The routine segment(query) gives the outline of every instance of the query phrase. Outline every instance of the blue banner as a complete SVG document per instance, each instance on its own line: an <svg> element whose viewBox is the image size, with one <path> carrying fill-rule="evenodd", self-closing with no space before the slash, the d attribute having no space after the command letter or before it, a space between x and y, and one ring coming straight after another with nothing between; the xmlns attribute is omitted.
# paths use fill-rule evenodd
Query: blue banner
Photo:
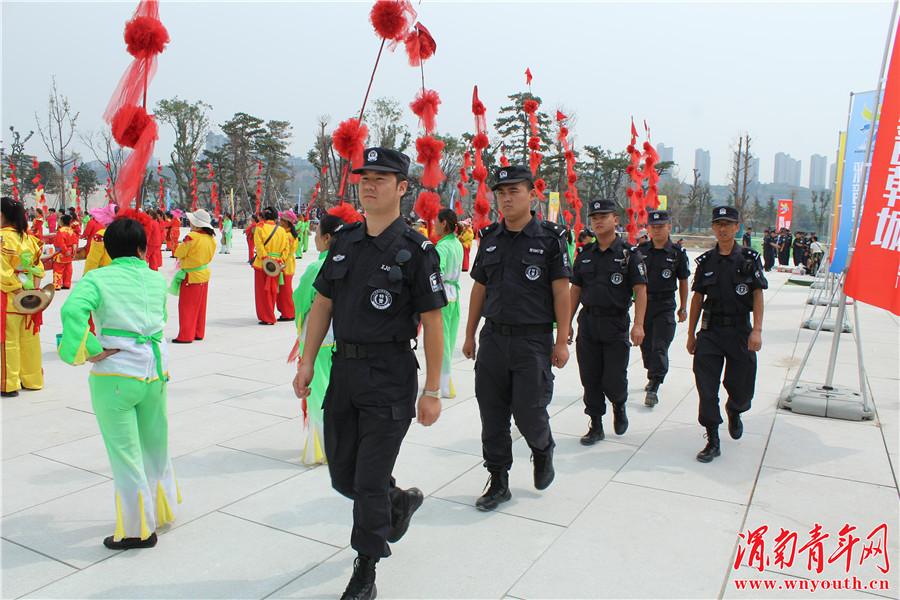
<svg viewBox="0 0 900 600"><path fill-rule="evenodd" d="M841 204L839 221L832 261L829 270L833 273L841 273L845 268L853 233L853 223L857 199L860 193L860 186L864 186L862 175L864 168L866 148L875 117L875 91L856 93L852 97L846 143L846 148L840 195Z"/></svg>

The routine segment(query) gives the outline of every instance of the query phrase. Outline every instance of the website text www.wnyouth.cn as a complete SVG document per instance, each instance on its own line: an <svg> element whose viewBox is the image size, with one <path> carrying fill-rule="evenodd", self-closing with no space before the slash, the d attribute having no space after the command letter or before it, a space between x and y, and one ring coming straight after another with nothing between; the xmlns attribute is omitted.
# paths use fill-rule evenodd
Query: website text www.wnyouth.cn
<svg viewBox="0 0 900 600"><path fill-rule="evenodd" d="M793 579L789 578L781 579L733 579L734 589L741 591L806 591L812 593L825 590L854 591L887 591L891 588L889 580L881 579L861 580L855 576L842 579Z"/></svg>

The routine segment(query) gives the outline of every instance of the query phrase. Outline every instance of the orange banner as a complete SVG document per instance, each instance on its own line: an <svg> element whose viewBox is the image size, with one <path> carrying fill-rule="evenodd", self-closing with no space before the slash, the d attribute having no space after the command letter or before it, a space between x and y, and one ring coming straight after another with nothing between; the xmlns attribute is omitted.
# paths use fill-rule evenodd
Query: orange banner
<svg viewBox="0 0 900 600"><path fill-rule="evenodd" d="M776 225L776 229L779 231L783 228L790 229L792 220L792 199L779 199L778 201Z"/></svg>
<svg viewBox="0 0 900 600"><path fill-rule="evenodd" d="M884 102L880 112L882 125L877 131L866 193L855 248L845 282L846 293L857 300L886 309L900 316L900 45L895 42L885 86Z"/></svg>

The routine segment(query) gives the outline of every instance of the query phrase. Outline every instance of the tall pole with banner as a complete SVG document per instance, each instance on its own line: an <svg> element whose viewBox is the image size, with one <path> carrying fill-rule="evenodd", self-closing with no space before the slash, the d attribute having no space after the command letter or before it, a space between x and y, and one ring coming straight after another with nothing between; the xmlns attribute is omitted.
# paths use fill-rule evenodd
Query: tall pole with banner
<svg viewBox="0 0 900 600"><path fill-rule="evenodd" d="M852 420L874 419L874 412L869 405L859 326L858 306L854 303L855 337L858 367L859 393L833 383L841 332L846 314L848 271L858 237L864 196L884 85L887 79L889 57L893 54L891 71L900 72L900 59L895 36L898 0L894 0L880 72L871 111L871 125L868 130L860 167L850 173L845 169L843 177L841 229L845 227L844 211L853 206L851 228L844 232L847 239L846 253L841 256L841 231L838 232L832 266L841 259L839 284L832 293L832 299L837 296L837 312L824 385L800 386L800 379L825 320L821 320L791 383L782 393L778 406L799 413ZM900 145L898 98L900 81L895 77L889 81L894 121L890 121L879 141L879 148L886 148L889 142L893 151L895 135ZM892 157L883 149L879 172L880 180L874 183L870 197L884 195L890 200L890 190L885 194L886 185L889 181L887 160L900 164L900 156ZM852 149L850 133L856 122L852 114L848 125L847 156ZM843 194L850 182L853 196L849 198ZM855 275L848 277L853 290L854 279ZM900 180L895 195L900 198ZM871 215L875 207L871 207L866 215ZM900 246L900 230L898 230L898 246ZM900 212L895 212L896 217L900 220ZM851 111L855 109L855 103L851 103ZM883 200L876 208L882 208Z"/></svg>

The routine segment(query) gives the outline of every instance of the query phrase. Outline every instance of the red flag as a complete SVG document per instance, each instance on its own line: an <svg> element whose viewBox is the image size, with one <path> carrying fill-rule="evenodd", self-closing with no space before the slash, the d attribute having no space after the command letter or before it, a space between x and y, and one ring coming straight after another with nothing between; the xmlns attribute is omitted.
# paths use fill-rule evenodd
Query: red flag
<svg viewBox="0 0 900 600"><path fill-rule="evenodd" d="M530 86L532 82L532 74L530 70L530 68L526 68L525 74L526 78L526 84Z"/></svg>
<svg viewBox="0 0 900 600"><path fill-rule="evenodd" d="M895 42L886 81L883 104L880 109L880 124L877 131L866 193L855 248L845 282L846 293L857 300L886 309L900 316L900 201L900 112L900 45Z"/></svg>
<svg viewBox="0 0 900 600"><path fill-rule="evenodd" d="M636 128L634 124L633 118L632 117L631 124L631 132L632 138L636 138L638 135Z"/></svg>

